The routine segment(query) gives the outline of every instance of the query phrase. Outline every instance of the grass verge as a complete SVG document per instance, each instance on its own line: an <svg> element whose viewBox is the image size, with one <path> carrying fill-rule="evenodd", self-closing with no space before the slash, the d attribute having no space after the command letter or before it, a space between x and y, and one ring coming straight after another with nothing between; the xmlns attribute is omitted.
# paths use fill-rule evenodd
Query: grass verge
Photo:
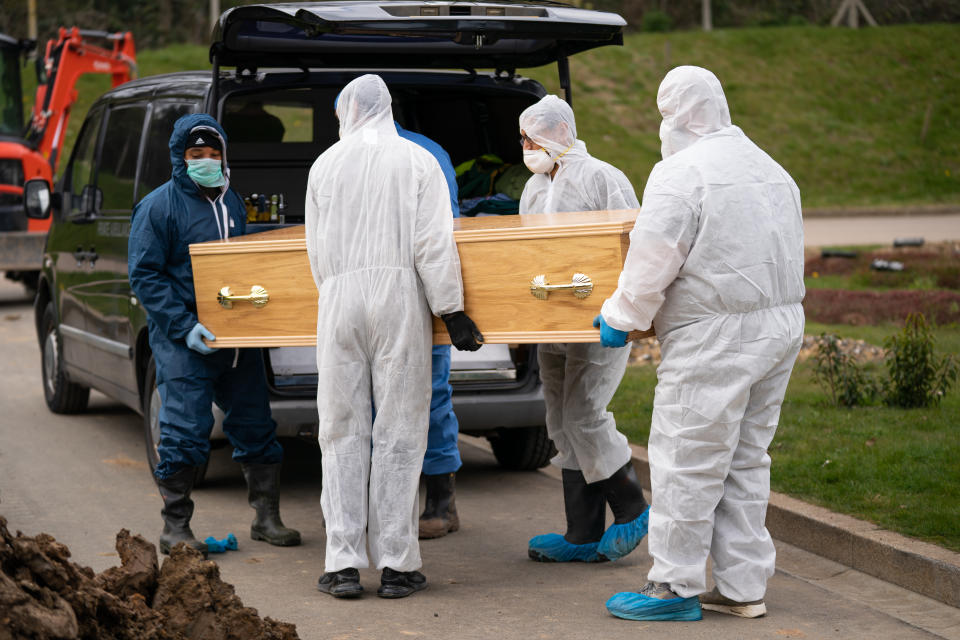
<svg viewBox="0 0 960 640"><path fill-rule="evenodd" d="M783 406L778 432L770 449L773 464L771 472L771 489L875 523L882 527L960 552L960 406L960 390L954 388L939 407L907 410L878 406L849 409L828 406L826 395L813 381L813 362L801 362L795 367ZM648 439L656 374L654 366L642 365L629 368L609 408L616 416L619 427L631 441L645 446ZM891 325L858 327L808 323L807 334L832 333L877 344L899 328ZM940 327L935 330L937 351L960 354L960 327Z"/></svg>

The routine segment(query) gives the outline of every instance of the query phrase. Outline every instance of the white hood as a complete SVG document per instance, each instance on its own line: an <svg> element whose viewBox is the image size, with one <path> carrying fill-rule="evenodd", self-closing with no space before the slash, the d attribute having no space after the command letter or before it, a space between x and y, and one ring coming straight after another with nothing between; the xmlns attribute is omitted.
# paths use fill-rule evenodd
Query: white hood
<svg viewBox="0 0 960 640"><path fill-rule="evenodd" d="M339 133L341 140L361 130L376 131L396 134L392 110L392 100L388 88L378 75L366 74L355 79L346 85L338 97L336 111L340 124Z"/></svg>
<svg viewBox="0 0 960 640"><path fill-rule="evenodd" d="M657 105L663 119L660 130L662 157L666 158L692 145L701 138L721 131L732 126L727 102L720 83L713 73L703 68L694 66L681 66L673 69L665 77L658 90Z"/></svg>

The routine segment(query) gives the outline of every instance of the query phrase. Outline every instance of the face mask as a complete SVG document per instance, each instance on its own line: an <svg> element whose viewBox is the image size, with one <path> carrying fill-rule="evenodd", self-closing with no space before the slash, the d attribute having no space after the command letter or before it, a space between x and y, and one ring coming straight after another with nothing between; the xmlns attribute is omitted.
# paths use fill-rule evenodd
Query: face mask
<svg viewBox="0 0 960 640"><path fill-rule="evenodd" d="M226 182L222 172L222 164L220 160L208 158L190 159L186 160L187 168L187 175L199 185L203 187L218 187L223 186Z"/></svg>
<svg viewBox="0 0 960 640"><path fill-rule="evenodd" d="M549 156L547 152L542 148L537 150L523 150L524 158L524 162L528 169L534 173L547 173L551 171L556 163L555 159Z"/></svg>

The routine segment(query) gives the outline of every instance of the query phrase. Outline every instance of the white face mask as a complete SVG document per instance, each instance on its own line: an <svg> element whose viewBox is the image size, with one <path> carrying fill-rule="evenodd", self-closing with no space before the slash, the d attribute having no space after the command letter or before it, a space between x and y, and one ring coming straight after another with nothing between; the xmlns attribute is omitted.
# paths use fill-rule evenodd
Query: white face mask
<svg viewBox="0 0 960 640"><path fill-rule="evenodd" d="M523 150L524 158L524 162L528 169L534 173L547 173L551 171L556 163L555 159L551 157L544 149L530 150Z"/></svg>

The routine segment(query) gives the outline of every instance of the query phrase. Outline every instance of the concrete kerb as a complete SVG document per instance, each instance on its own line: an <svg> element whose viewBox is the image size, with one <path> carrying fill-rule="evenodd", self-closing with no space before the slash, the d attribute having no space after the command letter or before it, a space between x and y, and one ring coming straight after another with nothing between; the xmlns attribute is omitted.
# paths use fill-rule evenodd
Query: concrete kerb
<svg viewBox="0 0 960 640"><path fill-rule="evenodd" d="M960 215L960 203L953 204L931 205L892 205L868 207L813 208L803 210L803 218L833 218L856 217L874 217L895 216L899 217L916 216L949 215Z"/></svg>
<svg viewBox="0 0 960 640"><path fill-rule="evenodd" d="M960 609L960 554L882 529L871 523L824 509L782 494L771 492L766 524L771 535L777 539L880 579L937 600ZM650 489L648 456L645 448L630 444L633 451L633 463L644 488Z"/></svg>

